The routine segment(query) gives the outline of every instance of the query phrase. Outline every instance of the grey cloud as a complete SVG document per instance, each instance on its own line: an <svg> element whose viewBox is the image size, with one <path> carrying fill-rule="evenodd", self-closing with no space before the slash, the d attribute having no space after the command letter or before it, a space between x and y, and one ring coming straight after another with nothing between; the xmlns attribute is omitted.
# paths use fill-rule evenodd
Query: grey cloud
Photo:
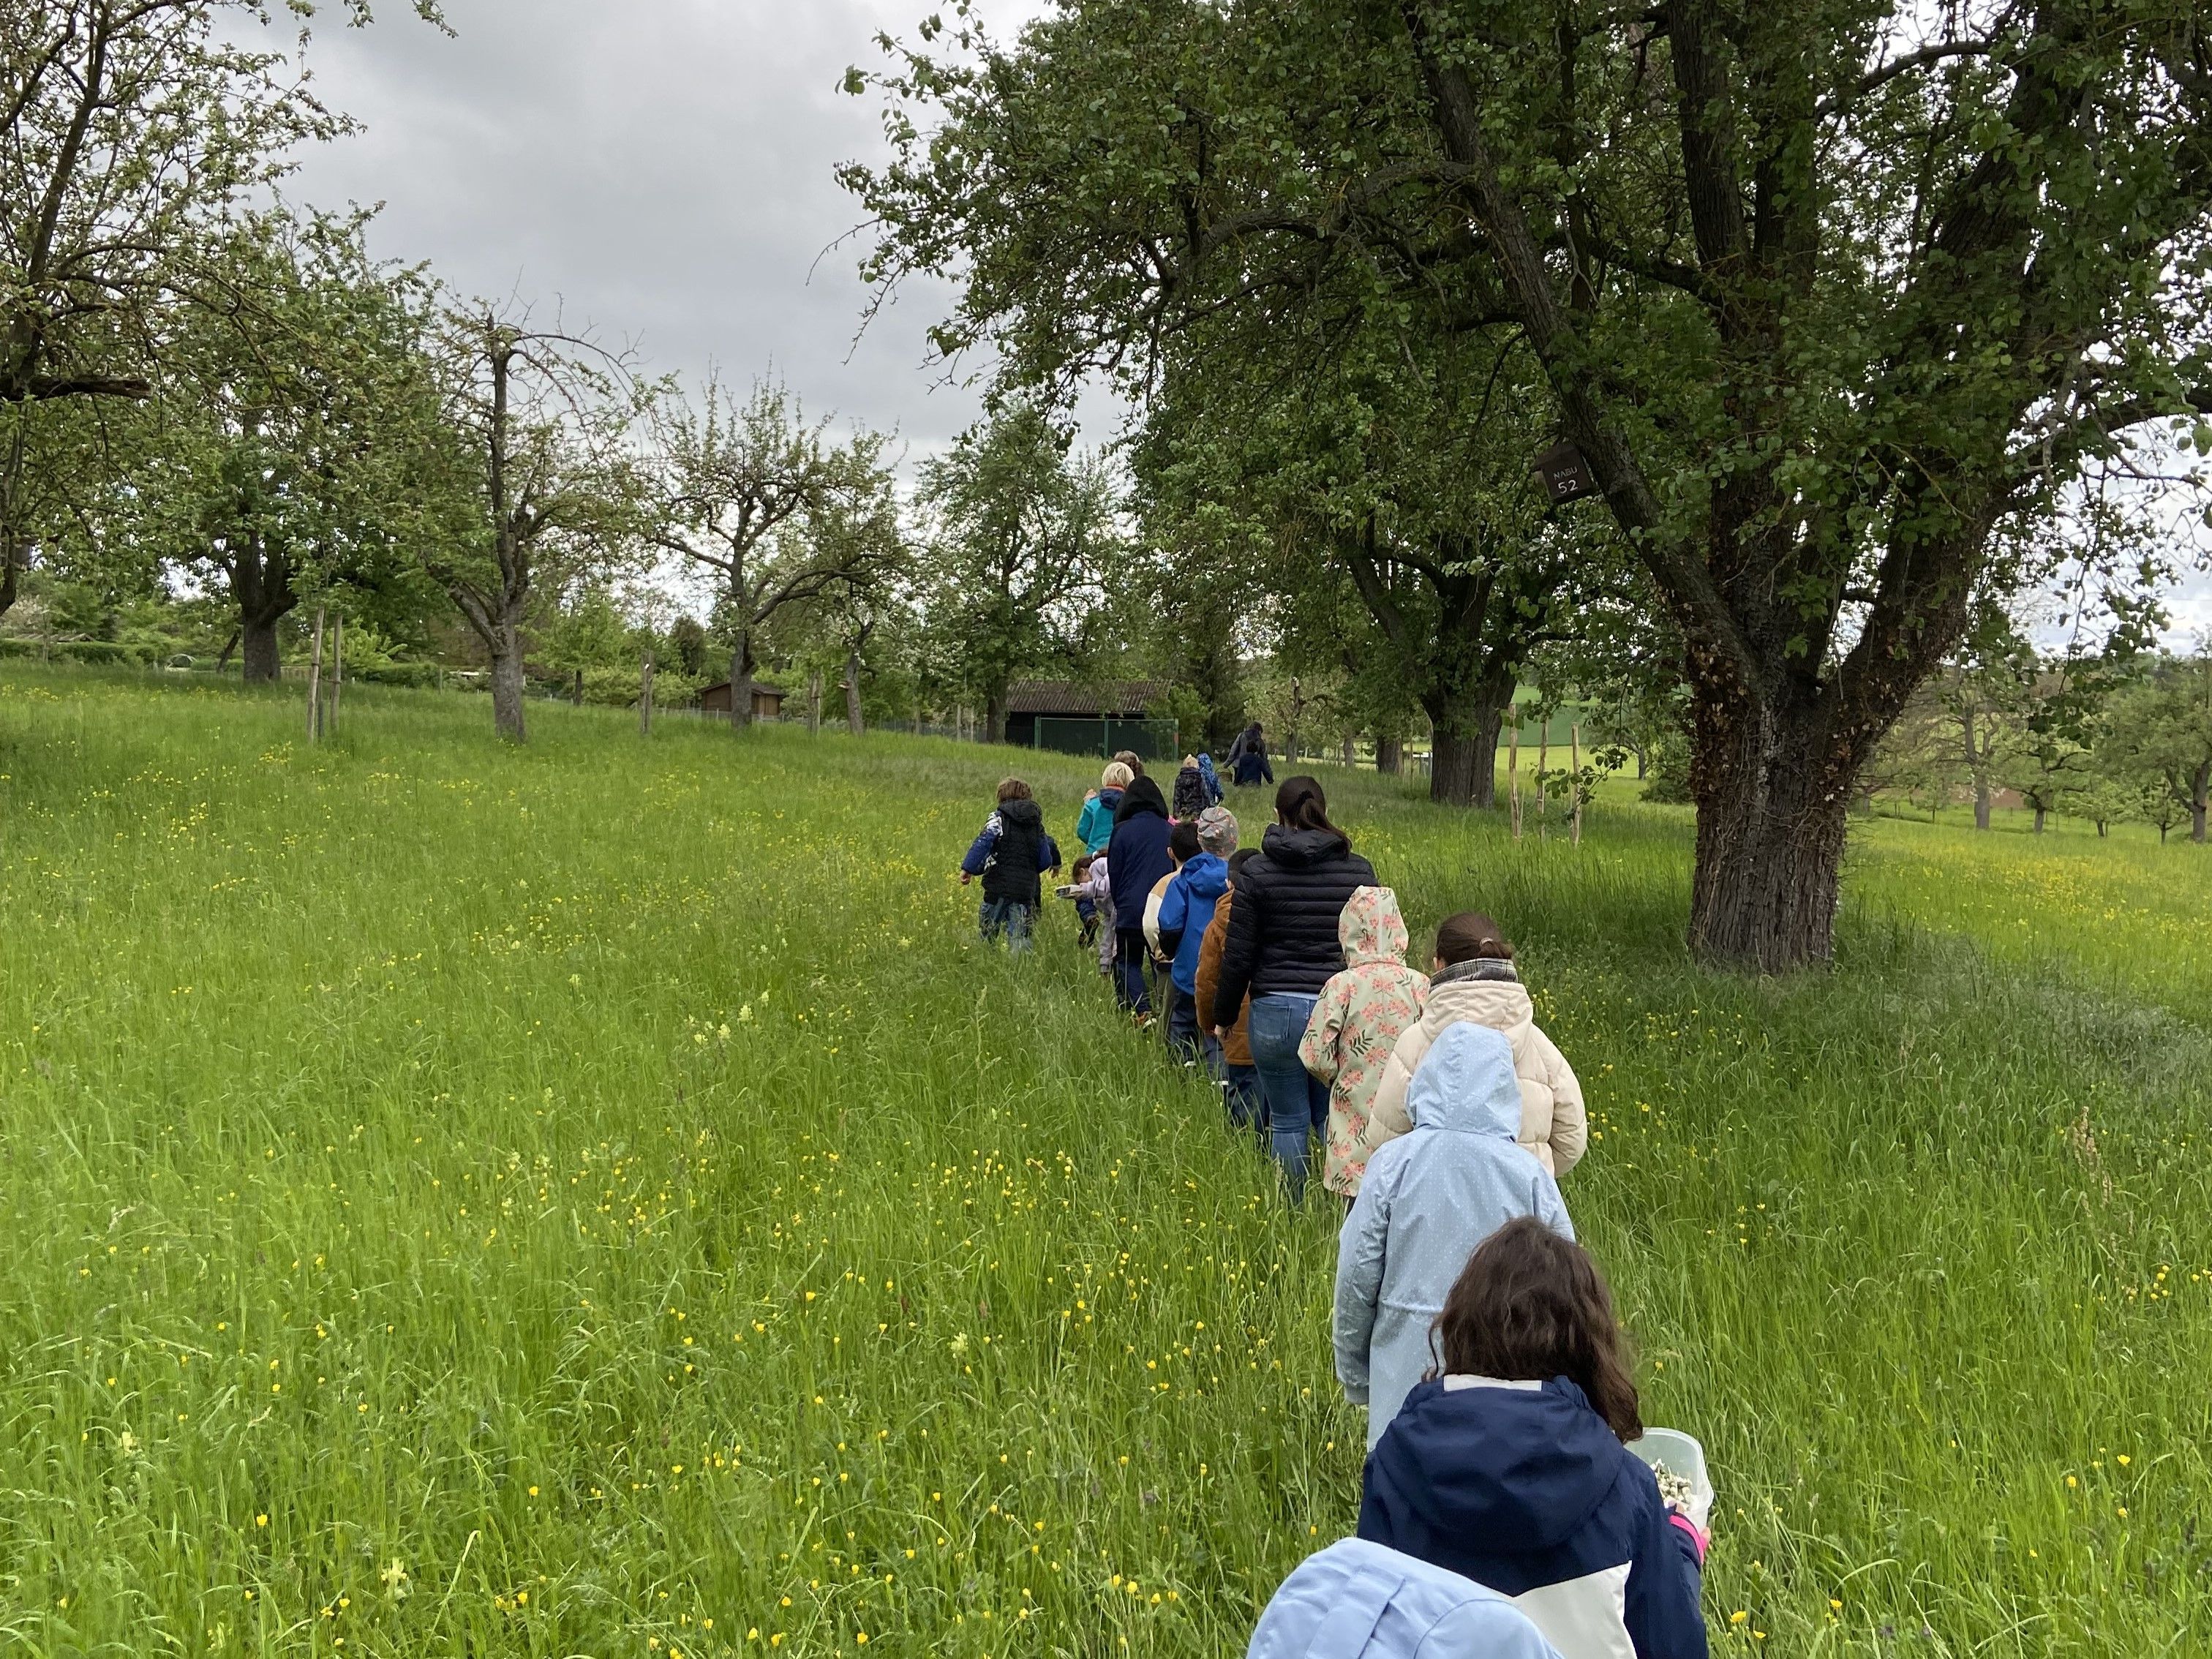
<svg viewBox="0 0 2212 1659"><path fill-rule="evenodd" d="M924 331L951 303L944 287L913 285L855 345L866 293L857 276L858 244L829 249L861 216L832 177L838 161L880 155L879 100L838 90L848 64L878 65L877 31L910 35L928 0L445 0L455 39L418 23L395 3L367 30L324 29L307 52L321 95L364 124L362 135L307 152L287 193L319 206L384 202L374 244L387 257L427 260L459 290L494 298L514 295L640 347L646 368L697 376L712 362L740 386L773 367L815 411L898 428L920 453L938 448L973 419L977 401L927 366ZM1001 0L983 9L1000 29L1041 9L1038 0Z"/></svg>

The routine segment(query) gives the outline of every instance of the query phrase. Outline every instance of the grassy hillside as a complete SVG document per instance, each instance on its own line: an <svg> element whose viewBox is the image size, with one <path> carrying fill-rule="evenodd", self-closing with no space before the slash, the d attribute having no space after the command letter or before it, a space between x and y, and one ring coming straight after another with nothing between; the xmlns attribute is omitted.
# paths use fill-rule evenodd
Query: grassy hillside
<svg viewBox="0 0 2212 1659"><path fill-rule="evenodd" d="M24 1653L922 1654L1235 1654L1281 1574L1352 1521L1362 1436L1328 1370L1329 1215L1284 1213L1261 1155L1112 1012L1063 913L1023 963L980 952L951 872L1005 758L956 745L667 724L647 744L621 714L534 707L532 747L501 750L479 701L363 692L335 742L307 749L294 703L8 666L0 688L0 1207L14 1237L0 1279L0 1629ZM1586 1080L1599 1135L1565 1192L1641 1342L1648 1417L1704 1437L1723 1488L1705 1599L1722 1653L2020 1655L2188 1652L2209 1638L2212 1217L2203 1153L2212 999L2202 849L2069 848L1878 824L1854 854L1835 973L1780 985L1708 975L1682 956L1689 828L1682 814L1602 803L1583 847L1522 842L1366 778L1340 811L1421 927L1462 904L1492 909L1518 940L1546 1021ZM1056 828L1072 824L1087 767L1023 757Z"/></svg>

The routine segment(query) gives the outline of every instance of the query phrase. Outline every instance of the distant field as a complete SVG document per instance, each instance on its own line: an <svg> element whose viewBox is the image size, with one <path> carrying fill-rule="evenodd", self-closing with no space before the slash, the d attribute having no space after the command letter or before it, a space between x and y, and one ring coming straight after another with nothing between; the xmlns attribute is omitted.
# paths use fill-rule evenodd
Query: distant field
<svg viewBox="0 0 2212 1659"><path fill-rule="evenodd" d="M1024 1656L1236 1654L1279 1577L1353 1520L1361 1436L1328 1371L1329 1215L1283 1213L1261 1154L1113 1013L1062 913L1019 966L978 951L952 869L1010 757L951 744L669 722L647 743L623 714L533 704L531 748L500 749L478 700L364 688L333 743L305 746L294 700L8 664L0 672L0 1202L15 1238L0 1273L0 1632L24 1653ZM1779 984L1707 975L1685 959L1688 815L1604 795L1580 848L1505 834L1370 774L1340 789L1341 816L1423 928L1462 904L1491 908L1521 944L1547 1022L1589 1085L1600 1135L1565 1193L1641 1343L1648 1417L1701 1436L1723 1489L1705 1598L1720 1653L1991 1656L2190 1654L2212 1642L2212 1185L2200 1139L2212 1117L2207 850L1874 823L1855 842L1834 973ZM1070 829L1090 765L1021 754L1056 830Z"/></svg>

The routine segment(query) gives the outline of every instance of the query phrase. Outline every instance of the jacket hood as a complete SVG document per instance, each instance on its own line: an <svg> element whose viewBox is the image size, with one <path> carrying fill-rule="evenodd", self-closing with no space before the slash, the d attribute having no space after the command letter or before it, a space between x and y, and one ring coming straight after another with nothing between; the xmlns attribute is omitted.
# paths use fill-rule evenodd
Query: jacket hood
<svg viewBox="0 0 2212 1659"><path fill-rule="evenodd" d="M1347 967L1382 963L1402 966L1410 939L1394 890L1382 886L1362 886L1354 891L1340 915L1338 933Z"/></svg>
<svg viewBox="0 0 2212 1659"><path fill-rule="evenodd" d="M1370 1455L1368 1480L1388 1481L1401 1501L1439 1531L1517 1544L1530 1552L1554 1547L1571 1535L1607 1498L1621 1474L1623 1446L1574 1382L1561 1376L1536 1389L1492 1386L1451 1387L1440 1379L1417 1385Z"/></svg>
<svg viewBox="0 0 2212 1659"><path fill-rule="evenodd" d="M1042 823L1042 810L1033 799L1016 799L1002 803L997 811L1001 823L1025 829L1036 827Z"/></svg>
<svg viewBox="0 0 2212 1659"><path fill-rule="evenodd" d="M1406 1101L1407 1115L1415 1127L1500 1137L1510 1141L1517 1139L1523 1107L1510 1043L1502 1033L1486 1025L1461 1022L1449 1026L1435 1038L1411 1081Z"/></svg>
<svg viewBox="0 0 2212 1659"><path fill-rule="evenodd" d="M1226 861L1213 854L1201 852L1190 859L1182 867L1182 879L1193 895L1203 899L1218 899L1229 887Z"/></svg>
<svg viewBox="0 0 2212 1659"><path fill-rule="evenodd" d="M1277 823L1267 828L1262 837L1262 850L1273 864L1285 867L1307 867L1349 855L1350 842L1343 834L1316 830L1293 830Z"/></svg>
<svg viewBox="0 0 2212 1659"><path fill-rule="evenodd" d="M1448 969L1431 981L1429 999L1423 1014L1423 1025L1433 1037L1455 1022L1470 1022L1510 1034L1534 1022L1533 1000L1526 988L1516 981L1452 975L1456 969Z"/></svg>
<svg viewBox="0 0 2212 1659"><path fill-rule="evenodd" d="M1111 812L1118 808L1125 795L1125 791L1120 787L1110 787L1100 789L1097 799L1105 811Z"/></svg>
<svg viewBox="0 0 2212 1659"><path fill-rule="evenodd" d="M1134 817L1148 812L1164 818L1168 817L1167 805L1158 784L1148 775L1138 777L1124 792L1115 812L1115 823L1126 823Z"/></svg>

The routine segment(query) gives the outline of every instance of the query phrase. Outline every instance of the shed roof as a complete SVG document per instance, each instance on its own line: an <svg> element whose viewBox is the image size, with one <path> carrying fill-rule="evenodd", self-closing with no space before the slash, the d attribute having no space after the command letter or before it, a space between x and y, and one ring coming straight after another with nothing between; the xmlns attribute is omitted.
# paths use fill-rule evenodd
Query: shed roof
<svg viewBox="0 0 2212 1659"><path fill-rule="evenodd" d="M1007 690L1008 714L1091 718L1137 715L1164 699L1170 689L1169 682L1152 680L1087 685L1073 682L1030 680L1014 682Z"/></svg>

